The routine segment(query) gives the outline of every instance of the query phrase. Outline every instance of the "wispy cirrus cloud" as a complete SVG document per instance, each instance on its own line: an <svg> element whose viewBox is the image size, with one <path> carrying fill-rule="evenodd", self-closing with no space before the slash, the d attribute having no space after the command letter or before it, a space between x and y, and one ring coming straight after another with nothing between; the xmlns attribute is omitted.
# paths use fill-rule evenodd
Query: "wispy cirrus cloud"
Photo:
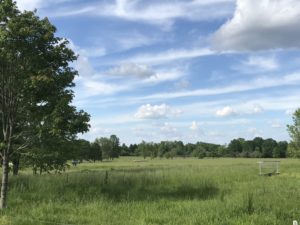
<svg viewBox="0 0 300 225"><path fill-rule="evenodd" d="M20 10L31 10L38 9L46 7L49 7L51 5L59 4L72 1L73 0L53 0L49 1L41 0L16 0L18 6Z"/></svg>
<svg viewBox="0 0 300 225"><path fill-rule="evenodd" d="M185 0L173 1L162 0L160 1L151 1L150 5L148 1L142 0L131 1L129 0L117 0L113 1L102 2L95 4L83 4L80 8L72 6L65 7L56 11L52 16L61 16L89 15L103 17L110 17L117 18L129 21L142 22L161 26L165 29L170 29L175 19L185 19L195 21L206 21L211 19L224 18L228 16L233 12L234 6L234 0L222 0L200 1ZM215 7L219 7L219 10L215 10Z"/></svg>
<svg viewBox="0 0 300 225"><path fill-rule="evenodd" d="M233 66L233 69L238 71L242 73L248 74L252 74L266 72L270 72L278 70L280 67L280 65L278 61L275 56L271 55L273 56L250 56L245 60L243 61L238 65Z"/></svg>
<svg viewBox="0 0 300 225"><path fill-rule="evenodd" d="M156 65L162 64L178 60L188 59L206 56L212 55L217 53L213 51L208 48L196 48L192 49L172 49L165 51L153 53L145 54L138 54L134 56L128 58L124 60L124 62L128 62L145 63L149 64Z"/></svg>
<svg viewBox="0 0 300 225"><path fill-rule="evenodd" d="M235 82L237 83L232 85L207 88L193 90L168 93L158 93L151 95L144 96L136 98L142 100L157 99L169 99L185 97L200 96L209 96L225 94L232 93L236 93L248 91L268 88L300 84L300 73L297 72L285 75L279 77L261 77L250 80L246 82Z"/></svg>

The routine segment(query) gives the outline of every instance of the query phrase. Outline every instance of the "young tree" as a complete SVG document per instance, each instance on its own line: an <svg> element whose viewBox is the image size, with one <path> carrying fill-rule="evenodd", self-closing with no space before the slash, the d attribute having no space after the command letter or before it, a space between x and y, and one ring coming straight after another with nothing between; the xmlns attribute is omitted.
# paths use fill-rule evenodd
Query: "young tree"
<svg viewBox="0 0 300 225"><path fill-rule="evenodd" d="M0 203L0 208L6 207L8 186L8 175L10 156L26 149L34 149L30 146L45 146L42 141L46 140L55 142L55 140L70 140L76 136L76 133L86 131L88 128L89 115L82 111L77 112L75 107L70 106L73 96L73 92L71 89L74 85L73 80L78 72L69 67L69 63L77 59L72 50L68 48L68 41L55 36L56 28L51 24L47 18L41 19L32 12L28 11L20 12L12 0L0 0L0 113L1 125L3 136L1 142L1 156L3 164ZM21 144L16 142L17 139L21 140Z"/></svg>
<svg viewBox="0 0 300 225"><path fill-rule="evenodd" d="M149 149L148 147L148 143L147 143L144 141L142 141L138 146L137 151L139 155L141 155L145 160L146 158L146 157L150 155Z"/></svg>
<svg viewBox="0 0 300 225"><path fill-rule="evenodd" d="M113 149L113 145L110 139L111 138L102 137L101 138L97 138L95 141L95 143L99 145L101 149L102 153L102 158L105 159L113 159L113 155L112 153Z"/></svg>
<svg viewBox="0 0 300 225"><path fill-rule="evenodd" d="M288 152L289 156L294 157L300 158L300 109L298 109L294 112L293 117L293 125L288 125L288 131L291 138L292 139L288 147Z"/></svg>

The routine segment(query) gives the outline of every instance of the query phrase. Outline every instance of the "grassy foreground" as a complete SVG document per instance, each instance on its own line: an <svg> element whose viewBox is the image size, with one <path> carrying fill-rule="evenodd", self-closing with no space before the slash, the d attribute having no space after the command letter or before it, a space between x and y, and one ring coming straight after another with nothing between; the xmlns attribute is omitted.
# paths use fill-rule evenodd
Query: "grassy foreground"
<svg viewBox="0 0 300 225"><path fill-rule="evenodd" d="M30 225L35 224L74 224L81 225L85 224L122 225L211 225L232 225L236 224L251 225L285 225L292 224L292 220L296 219L300 220L300 161L288 159L281 160L281 172L280 176L262 177L258 175L257 159L175 159L171 160L161 159L149 160L145 162L136 161L132 158L121 158L113 162L91 163L84 163L70 169L68 173L57 175L49 175L35 176L24 173L17 177L10 177L9 208L0 213L0 224Z"/></svg>

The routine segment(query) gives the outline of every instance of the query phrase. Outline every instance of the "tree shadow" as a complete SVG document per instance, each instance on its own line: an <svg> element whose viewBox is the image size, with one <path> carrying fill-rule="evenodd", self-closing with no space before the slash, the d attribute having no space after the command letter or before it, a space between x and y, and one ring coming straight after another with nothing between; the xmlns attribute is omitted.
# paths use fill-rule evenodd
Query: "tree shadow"
<svg viewBox="0 0 300 225"><path fill-rule="evenodd" d="M68 202L81 201L79 202L91 201L97 201L104 198L113 201L156 201L161 199L176 200L207 200L215 197L220 193L217 185L209 179L198 179L192 178L189 180L183 175L186 173L177 174L173 174L172 171L167 170L162 173L162 168L155 170L152 168L140 168L136 170L100 171L96 171L85 173L72 173L61 175L30 176L20 177L11 180L11 190L18 198L23 199L42 201L54 200L59 201Z"/></svg>
<svg viewBox="0 0 300 225"><path fill-rule="evenodd" d="M174 186L163 186L159 185L158 187L154 186L143 187L133 186L128 187L123 185L121 186L113 186L103 187L101 191L105 197L115 201L131 200L132 201L145 201L143 200L151 201L155 201L160 199L179 200L193 200L195 199L200 200L204 200L211 199L219 193L219 189L215 186L211 184L202 186L194 186L186 184Z"/></svg>

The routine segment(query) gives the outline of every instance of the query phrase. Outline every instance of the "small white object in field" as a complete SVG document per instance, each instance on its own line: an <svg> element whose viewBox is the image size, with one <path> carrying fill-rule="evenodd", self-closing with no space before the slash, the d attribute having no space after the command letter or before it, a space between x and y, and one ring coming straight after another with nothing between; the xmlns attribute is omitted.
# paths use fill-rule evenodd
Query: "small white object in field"
<svg viewBox="0 0 300 225"><path fill-rule="evenodd" d="M298 225L298 223L295 219L293 222L293 225Z"/></svg>

